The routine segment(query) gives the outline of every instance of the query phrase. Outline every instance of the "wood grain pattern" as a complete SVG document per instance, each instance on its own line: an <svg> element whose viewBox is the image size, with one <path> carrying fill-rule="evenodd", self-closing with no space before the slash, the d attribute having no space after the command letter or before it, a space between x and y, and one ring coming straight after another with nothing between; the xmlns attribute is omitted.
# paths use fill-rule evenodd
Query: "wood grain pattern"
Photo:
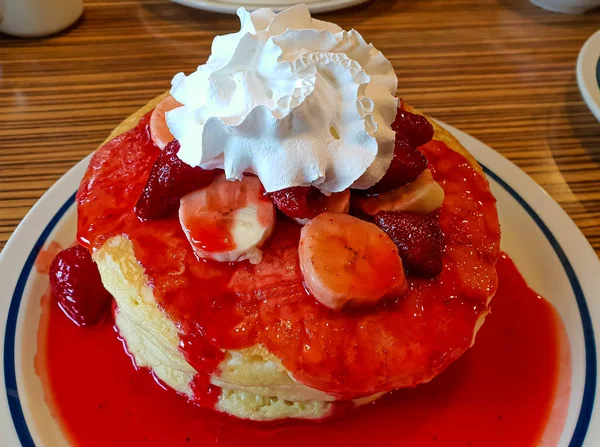
<svg viewBox="0 0 600 447"><path fill-rule="evenodd" d="M600 126L581 99L575 79L575 62L582 43L600 27L600 11L578 16L551 13L535 7L526 0L377 0L365 5L320 16L345 28L354 27L391 59L399 77L399 93L416 107L481 139L524 169L567 211L600 254ZM207 58L213 36L238 29L238 18L189 9L163 0L88 0L83 18L67 31L49 38L30 41L0 36L0 248L22 218L47 188L84 156L91 152L123 118L169 87L170 78L178 71L190 72Z"/></svg>

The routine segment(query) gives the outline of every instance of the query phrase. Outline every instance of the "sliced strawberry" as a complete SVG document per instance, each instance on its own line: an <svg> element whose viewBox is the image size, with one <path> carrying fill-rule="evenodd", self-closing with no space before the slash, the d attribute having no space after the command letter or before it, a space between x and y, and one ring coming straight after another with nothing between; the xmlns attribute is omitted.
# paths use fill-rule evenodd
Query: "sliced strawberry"
<svg viewBox="0 0 600 447"><path fill-rule="evenodd" d="M429 142L433 138L434 132L433 126L429 122L426 117L403 110L399 109L396 119L392 125L393 130L404 135L412 146L417 147L421 146Z"/></svg>
<svg viewBox="0 0 600 447"><path fill-rule="evenodd" d="M199 167L192 167L183 162L177 155L181 145L177 140L173 140L163 150L152 167L148 180L135 206L136 215L143 219L158 219L177 213L180 198L186 194L209 185L223 170L205 170Z"/></svg>
<svg viewBox="0 0 600 447"><path fill-rule="evenodd" d="M436 219L430 216L406 212L393 212L383 211L376 214L374 218L374 223L387 233L399 249L399 253L407 270L416 275L428 277L437 276L442 270L443 236L439 223Z"/></svg>
<svg viewBox="0 0 600 447"><path fill-rule="evenodd" d="M104 287L97 267L88 250L79 245L61 251L54 259L50 267L49 277L53 297L57 300L59 305L66 315L75 323L80 326L87 326L96 324L103 320L109 311L112 300L111 296Z"/></svg>
<svg viewBox="0 0 600 447"><path fill-rule="evenodd" d="M309 198L318 197L319 191L313 187L292 187L266 194L271 198L279 210L292 219L308 217L311 213L308 203L309 202Z"/></svg>
<svg viewBox="0 0 600 447"><path fill-rule="evenodd" d="M326 196L315 187L293 187L267 194L273 201L280 211L290 218L300 220L307 219L311 219L326 211L339 212L344 213L348 211L350 198L348 190Z"/></svg>
<svg viewBox="0 0 600 447"><path fill-rule="evenodd" d="M395 148L392 160L386 173L382 179L373 186L363 192L369 195L384 193L398 188L415 180L428 166L428 159L413 145L412 145L404 135L398 132L396 135Z"/></svg>

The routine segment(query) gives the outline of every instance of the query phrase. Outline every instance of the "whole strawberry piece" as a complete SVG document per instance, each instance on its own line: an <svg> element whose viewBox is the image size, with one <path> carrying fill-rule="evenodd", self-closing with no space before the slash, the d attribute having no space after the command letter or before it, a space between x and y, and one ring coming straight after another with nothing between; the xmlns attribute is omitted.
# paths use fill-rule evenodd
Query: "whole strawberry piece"
<svg viewBox="0 0 600 447"><path fill-rule="evenodd" d="M65 314L76 324L80 326L89 326L101 322L108 313L110 308L112 297L103 286L98 269L88 250L78 245L62 251L55 257L50 267L49 277L52 294Z"/></svg>
<svg viewBox="0 0 600 447"><path fill-rule="evenodd" d="M290 218L307 218L310 213L308 202L310 197L318 193L318 190L307 187L291 187L279 191L268 193L267 194L271 199L280 211Z"/></svg>
<svg viewBox="0 0 600 447"><path fill-rule="evenodd" d="M433 126L429 122L426 117L419 115L400 109L399 109L396 119L391 126L393 130L404 135L408 139L409 143L415 147L421 146L429 142L433 138L434 132Z"/></svg>
<svg viewBox="0 0 600 447"><path fill-rule="evenodd" d="M428 159L413 145L412 145L404 135L398 132L396 135L395 148L392 160L386 173L380 181L365 191L366 194L378 194L390 191L398 188L415 180L428 166Z"/></svg>
<svg viewBox="0 0 600 447"><path fill-rule="evenodd" d="M443 235L439 223L436 219L430 216L407 212L393 212L383 211L376 214L373 222L382 229L392 240L397 246L401 257L407 270L418 276L431 277L437 276L442 271Z"/></svg>
<svg viewBox="0 0 600 447"><path fill-rule="evenodd" d="M148 180L135 206L136 215L143 219L159 219L177 213L180 198L188 193L209 185L223 170L205 170L199 167L192 167L182 161L177 155L181 145L177 140L173 140L163 150L152 167Z"/></svg>
<svg viewBox="0 0 600 447"><path fill-rule="evenodd" d="M279 210L292 219L310 219L322 212L323 204L326 197L315 187L309 186L307 187L293 187L274 192L267 193Z"/></svg>
<svg viewBox="0 0 600 447"><path fill-rule="evenodd" d="M350 191L346 190L326 196L313 186L307 187L293 187L265 194L270 198L280 211L284 213L288 218L294 219L298 222L304 224L309 220L326 211L342 213L347 213L350 206Z"/></svg>

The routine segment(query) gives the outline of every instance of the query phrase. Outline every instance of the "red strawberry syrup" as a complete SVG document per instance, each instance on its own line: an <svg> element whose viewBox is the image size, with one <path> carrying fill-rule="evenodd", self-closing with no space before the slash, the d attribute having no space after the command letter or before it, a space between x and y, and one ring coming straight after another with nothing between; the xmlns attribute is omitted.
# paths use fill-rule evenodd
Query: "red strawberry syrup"
<svg viewBox="0 0 600 447"><path fill-rule="evenodd" d="M474 347L432 382L396 392L338 420L319 423L287 422L263 425L236 420L196 406L174 392L160 388L146 369L135 370L110 322L84 329L75 326L47 296L43 304L45 325L41 328L38 370L46 386L47 399L67 435L75 445L87 447L176 446L221 446L268 447L343 446L347 447L386 446L425 447L431 446L534 447L543 438L547 445L555 445L565 420L570 380L570 355L564 329L553 307L528 287L509 258L503 255L498 262L499 287L492 306L492 313L479 333ZM544 433L546 426L554 426L554 431Z"/></svg>

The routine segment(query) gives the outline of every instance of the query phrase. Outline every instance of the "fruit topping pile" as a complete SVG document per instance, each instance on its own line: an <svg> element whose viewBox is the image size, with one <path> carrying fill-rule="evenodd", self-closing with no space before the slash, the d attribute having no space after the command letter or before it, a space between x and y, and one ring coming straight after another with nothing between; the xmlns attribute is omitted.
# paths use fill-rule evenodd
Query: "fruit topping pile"
<svg viewBox="0 0 600 447"><path fill-rule="evenodd" d="M157 108L152 114L150 132L160 133L152 137L155 145L158 137L164 147L154 162L134 210L140 221L169 219L178 214L181 227L198 259L229 263L249 260L252 264L261 263L263 246L276 228L276 211L304 226L301 232L298 251L299 264L307 290L323 305L335 310L375 305L383 299L400 297L407 289L407 274L432 278L441 272L444 247L443 235L435 213L444 200L444 192L428 168L428 160L418 148L431 141L435 130L425 117L400 109L392 127L396 132L396 145L391 163L386 174L377 184L366 190L347 190L326 196L313 186L300 186L266 194L258 177L248 174L240 181L228 181L221 169L207 170L184 163L178 156L179 142L165 133L164 110ZM78 246L60 253L53 262L50 276L53 294L67 315L78 324L84 326L100 322L109 309L111 298L102 285L99 273L87 250Z"/></svg>

